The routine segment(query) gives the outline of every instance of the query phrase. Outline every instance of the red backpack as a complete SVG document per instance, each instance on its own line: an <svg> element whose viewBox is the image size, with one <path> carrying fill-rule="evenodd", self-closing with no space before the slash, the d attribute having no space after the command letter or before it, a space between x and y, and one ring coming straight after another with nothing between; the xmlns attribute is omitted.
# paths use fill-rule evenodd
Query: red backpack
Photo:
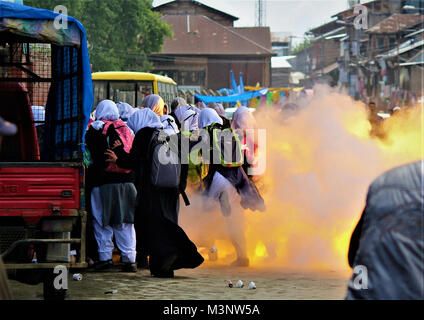
<svg viewBox="0 0 424 320"><path fill-rule="evenodd" d="M130 130L127 126L121 119L114 121L110 121L102 120L105 124L103 128L102 134L106 136L108 130L111 125L113 125L124 147L125 152L129 153L132 147L133 142L134 138ZM123 168L118 167L116 163L110 163L108 167L104 170L107 172L126 173L127 174L131 172L131 170L121 169Z"/></svg>

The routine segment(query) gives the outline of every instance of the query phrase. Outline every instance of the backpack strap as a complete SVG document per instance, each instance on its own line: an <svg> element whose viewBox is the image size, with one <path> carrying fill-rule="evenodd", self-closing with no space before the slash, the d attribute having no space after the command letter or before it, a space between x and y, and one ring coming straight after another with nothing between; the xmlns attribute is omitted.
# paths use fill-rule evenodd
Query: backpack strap
<svg viewBox="0 0 424 320"><path fill-rule="evenodd" d="M193 117L197 114L196 113L192 114L182 121L184 122L191 118L192 117Z"/></svg>

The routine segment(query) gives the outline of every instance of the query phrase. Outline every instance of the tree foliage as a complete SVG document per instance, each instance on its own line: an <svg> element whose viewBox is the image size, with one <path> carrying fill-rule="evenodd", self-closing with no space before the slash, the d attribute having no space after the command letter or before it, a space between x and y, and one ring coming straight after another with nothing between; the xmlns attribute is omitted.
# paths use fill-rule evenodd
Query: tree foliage
<svg viewBox="0 0 424 320"><path fill-rule="evenodd" d="M307 39L305 39L302 43L298 44L295 48L292 49L292 54L296 55L297 54L302 51L310 47L312 43L311 40Z"/></svg>
<svg viewBox="0 0 424 320"><path fill-rule="evenodd" d="M153 67L147 58L152 52L160 52L165 39L172 36L172 28L160 19L160 14L152 10L152 0L33 0L24 0L25 4L30 6L52 10L59 5L64 5L68 10L68 15L72 16L79 20L86 28L91 62L93 66L93 71L149 71Z"/></svg>

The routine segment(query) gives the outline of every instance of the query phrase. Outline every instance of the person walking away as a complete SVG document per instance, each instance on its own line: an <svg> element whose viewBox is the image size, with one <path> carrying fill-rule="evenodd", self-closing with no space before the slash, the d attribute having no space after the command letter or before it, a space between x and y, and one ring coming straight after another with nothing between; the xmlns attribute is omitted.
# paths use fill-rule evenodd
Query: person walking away
<svg viewBox="0 0 424 320"><path fill-rule="evenodd" d="M207 204L211 200L220 204L222 214L227 218L227 223L232 241L237 253L237 259L232 266L249 266L249 260L247 256L246 243L244 232L244 224L243 209L247 209L263 211L265 210L264 200L248 178L241 166L241 159L238 159L239 163L224 164L222 161L223 153L220 133L225 132L222 127L223 122L215 110L208 108L200 112L199 121L199 127L206 130L211 148L209 157L210 161L209 170L205 180L206 189L204 193ZM241 157L241 146L237 146L238 141L235 133L230 129L225 129L232 134L233 138L232 153L238 149L240 157ZM222 154L220 163L214 163L214 151Z"/></svg>
<svg viewBox="0 0 424 320"><path fill-rule="evenodd" d="M150 109L146 108L136 112L130 119L128 124L136 134L130 154L126 152L118 142L112 150L108 150L109 161L116 164L120 167L134 170L136 174L136 184L139 196L137 201L136 218L136 223L138 239L138 244L142 246L142 250L149 255L149 267L152 276L170 278L174 277L174 271L183 268L197 268L204 260L193 243L178 224L179 204L179 197L181 190L185 190L185 186L187 178L187 172L181 171L180 186L175 188L163 188L153 185L151 174L152 170L152 157L153 151L151 146L158 143L163 127L159 117Z"/></svg>
<svg viewBox="0 0 424 320"><path fill-rule="evenodd" d="M0 254L0 300L12 300L12 295L9 287L7 273ZM3 136L14 136L17 132L17 126L7 121L0 117L0 153L2 148ZM0 173L1 175L1 170Z"/></svg>
<svg viewBox="0 0 424 320"><path fill-rule="evenodd" d="M112 253L114 248L113 235L118 248L121 252L121 257L124 264L123 272L137 272L135 261L136 257L136 238L134 226L134 216L137 192L134 183L134 176L132 172L121 168L115 164L108 163L105 153L117 140L123 144L125 150L129 151L132 147L133 137L130 130L119 117L119 111L115 103L109 100L102 100L96 108L96 121L92 123L86 135L86 143L93 161L87 172L87 182L92 189L91 196L91 204L95 237L97 241L100 261L96 266L97 270L109 269L113 264Z"/></svg>

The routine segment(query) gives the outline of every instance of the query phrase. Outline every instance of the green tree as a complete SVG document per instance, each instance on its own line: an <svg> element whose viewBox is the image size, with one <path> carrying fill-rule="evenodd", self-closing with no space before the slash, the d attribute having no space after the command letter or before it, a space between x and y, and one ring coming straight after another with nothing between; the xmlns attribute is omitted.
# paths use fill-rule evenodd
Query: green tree
<svg viewBox="0 0 424 320"><path fill-rule="evenodd" d="M307 39L305 39L302 43L298 44L294 49L293 47L291 54L297 54L302 51L310 47L312 43L311 40Z"/></svg>
<svg viewBox="0 0 424 320"><path fill-rule="evenodd" d="M121 71L125 70L132 71L148 71L153 68L147 57L153 52L160 52L166 37L172 37L172 28L160 19L160 14L152 11L152 0L29 0L25 0L26 5L53 10L58 5L65 5L68 9L68 14L78 19L86 28L89 45L90 59L93 66L93 71Z"/></svg>

